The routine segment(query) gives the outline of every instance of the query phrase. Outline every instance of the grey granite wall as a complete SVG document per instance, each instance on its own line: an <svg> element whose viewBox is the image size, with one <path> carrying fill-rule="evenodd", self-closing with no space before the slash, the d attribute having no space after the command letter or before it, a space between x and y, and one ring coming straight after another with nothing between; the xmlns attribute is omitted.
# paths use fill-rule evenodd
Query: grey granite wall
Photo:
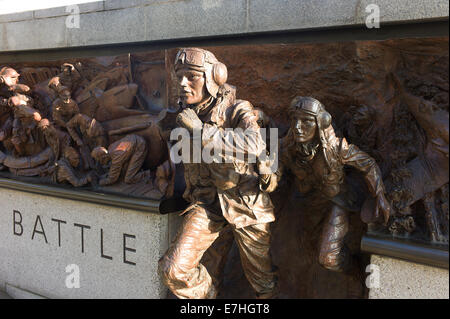
<svg viewBox="0 0 450 319"><path fill-rule="evenodd" d="M12 51L57 48L160 40L193 38L211 36L238 35L272 31L305 30L360 25L364 25L367 17L366 7L370 4L377 4L380 10L380 24L399 23L449 19L449 2L445 0L347 0L343 1L327 0L147 0L107 0L79 5L80 18L79 28L71 28L74 21L64 7L4 15L0 15L0 51Z"/></svg>
<svg viewBox="0 0 450 319"><path fill-rule="evenodd" d="M375 273L372 268L370 276L375 276L379 275L378 287L374 286L369 293L369 299L449 299L449 270L409 262L378 255L371 255L371 264L378 267L379 273Z"/></svg>
<svg viewBox="0 0 450 319"><path fill-rule="evenodd" d="M0 188L0 279L0 299L5 296L4 292L15 298L35 298L40 296L48 298L165 298L167 290L161 282L157 272L158 261L167 249L169 239L168 216L142 212L40 195ZM79 288L66 282L74 283L75 269L67 266L77 264L79 272Z"/></svg>

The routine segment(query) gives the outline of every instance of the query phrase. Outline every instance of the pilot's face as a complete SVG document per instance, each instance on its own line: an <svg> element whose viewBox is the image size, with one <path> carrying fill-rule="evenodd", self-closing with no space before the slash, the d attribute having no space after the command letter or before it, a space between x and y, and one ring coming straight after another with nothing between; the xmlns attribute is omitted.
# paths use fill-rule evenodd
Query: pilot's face
<svg viewBox="0 0 450 319"><path fill-rule="evenodd" d="M66 76L70 76L71 74L71 68L68 66L64 66L62 69L63 74Z"/></svg>
<svg viewBox="0 0 450 319"><path fill-rule="evenodd" d="M70 163L72 167L76 167L75 168L79 166L80 160L80 159L79 155L74 153L75 154L71 154L71 155L68 160L69 160Z"/></svg>
<svg viewBox="0 0 450 319"><path fill-rule="evenodd" d="M184 104L191 105L197 105L203 103L210 97L206 89L206 82L204 73L193 69L187 68L183 68L176 71L178 87L178 91L180 99Z"/></svg>
<svg viewBox="0 0 450 319"><path fill-rule="evenodd" d="M19 82L19 75L14 69L10 68L9 68L6 70L6 74L4 76L5 81L8 86L10 86L17 85Z"/></svg>
<svg viewBox="0 0 450 319"><path fill-rule="evenodd" d="M71 95L70 92L65 90L66 91L63 91L60 95L61 98L64 103L69 103L71 99Z"/></svg>
<svg viewBox="0 0 450 319"><path fill-rule="evenodd" d="M296 112L294 120L294 126L293 130L295 141L301 143L306 143L312 140L315 136L317 128L316 120L314 116L300 111Z"/></svg>
<svg viewBox="0 0 450 319"><path fill-rule="evenodd" d="M102 153L104 154L101 154L98 160L100 164L104 166L108 165L108 164L110 161L110 156L106 153Z"/></svg>
<svg viewBox="0 0 450 319"><path fill-rule="evenodd" d="M370 113L367 107L363 106L360 107L354 111L353 116L353 120L355 124L361 127L364 127L370 124L371 119L370 118Z"/></svg>

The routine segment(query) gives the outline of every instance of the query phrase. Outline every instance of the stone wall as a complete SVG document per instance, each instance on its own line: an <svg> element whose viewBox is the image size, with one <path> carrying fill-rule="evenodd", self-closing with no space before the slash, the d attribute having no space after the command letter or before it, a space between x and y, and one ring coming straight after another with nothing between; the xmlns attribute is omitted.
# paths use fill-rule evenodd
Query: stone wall
<svg viewBox="0 0 450 319"><path fill-rule="evenodd" d="M160 281L157 271L157 262L168 247L168 217L160 215L39 195L0 188L0 207L0 291L5 291L13 297L28 298L35 295L51 298L165 298L167 291ZM79 267L80 288L68 288L66 284L69 276L75 274L73 268L65 269L73 263ZM28 296L23 291L34 293Z"/></svg>
<svg viewBox="0 0 450 319"><path fill-rule="evenodd" d="M377 4L380 9L380 24L389 24L448 19L449 11L449 2L445 0L399 0L395 1L383 0L348 0L344 1L322 0L283 0L279 1L267 0L140 0L108 0L79 5L80 19L79 28L66 28L66 21L72 21L65 7L55 8L4 15L0 15L0 51L11 51L62 48L96 45L151 41L252 34L266 32L304 30L345 27L364 24L368 15L365 8L370 4Z"/></svg>
<svg viewBox="0 0 450 319"><path fill-rule="evenodd" d="M449 273L448 269L444 269L422 265L405 261L377 255L372 255L370 263L379 267L379 287L370 288L369 299L449 299Z"/></svg>

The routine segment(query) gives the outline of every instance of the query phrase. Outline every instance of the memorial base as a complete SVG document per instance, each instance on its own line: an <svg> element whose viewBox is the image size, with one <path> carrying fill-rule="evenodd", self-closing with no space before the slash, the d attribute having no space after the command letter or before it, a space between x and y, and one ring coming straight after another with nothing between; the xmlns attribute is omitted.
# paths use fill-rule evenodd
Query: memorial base
<svg viewBox="0 0 450 319"><path fill-rule="evenodd" d="M8 291L24 291L47 298L166 298L167 290L160 281L157 270L159 259L168 247L168 216L128 209L101 205L0 188L0 276L0 290L13 297Z"/></svg>
<svg viewBox="0 0 450 319"><path fill-rule="evenodd" d="M449 270L415 263L378 255L371 255L371 264L376 266L379 271L379 288L370 288L369 295L369 299L449 299ZM377 276L377 271L372 268L370 276Z"/></svg>

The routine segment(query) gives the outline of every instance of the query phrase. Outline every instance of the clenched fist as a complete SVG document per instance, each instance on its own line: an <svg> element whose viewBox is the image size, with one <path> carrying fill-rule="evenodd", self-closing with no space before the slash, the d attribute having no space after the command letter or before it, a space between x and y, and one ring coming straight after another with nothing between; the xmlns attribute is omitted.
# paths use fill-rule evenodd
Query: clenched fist
<svg viewBox="0 0 450 319"><path fill-rule="evenodd" d="M176 120L178 125L187 129L191 134L195 128L199 130L203 128L203 124L194 110L187 108L188 109L184 109L180 114L179 113Z"/></svg>

